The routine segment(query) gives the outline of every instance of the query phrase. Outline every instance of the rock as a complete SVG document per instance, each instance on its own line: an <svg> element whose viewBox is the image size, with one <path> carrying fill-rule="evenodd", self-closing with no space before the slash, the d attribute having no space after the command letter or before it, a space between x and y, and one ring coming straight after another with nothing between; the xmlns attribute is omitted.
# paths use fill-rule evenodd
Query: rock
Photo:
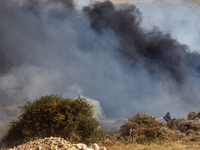
<svg viewBox="0 0 200 150"><path fill-rule="evenodd" d="M105 149L107 148L103 147L98 150L107 150Z"/></svg>
<svg viewBox="0 0 200 150"><path fill-rule="evenodd" d="M81 150L87 150L87 145L80 143L75 145L77 146L76 147Z"/></svg>
<svg viewBox="0 0 200 150"><path fill-rule="evenodd" d="M64 146L64 142L62 141L60 141L58 145L58 147L63 147Z"/></svg>
<svg viewBox="0 0 200 150"><path fill-rule="evenodd" d="M38 145L37 150L42 150L42 148L43 147L39 146Z"/></svg>
<svg viewBox="0 0 200 150"><path fill-rule="evenodd" d="M10 150L106 150L106 148L105 147L99 148L99 146L95 143L94 142L93 148L88 148L87 145L86 145L82 143L75 144L71 144L71 143L67 141L62 138L58 137L50 137L48 138L40 139L35 141L31 141L13 148L7 149Z"/></svg>
<svg viewBox="0 0 200 150"><path fill-rule="evenodd" d="M94 144L92 148L95 150L99 150L100 149L98 145L95 143Z"/></svg>

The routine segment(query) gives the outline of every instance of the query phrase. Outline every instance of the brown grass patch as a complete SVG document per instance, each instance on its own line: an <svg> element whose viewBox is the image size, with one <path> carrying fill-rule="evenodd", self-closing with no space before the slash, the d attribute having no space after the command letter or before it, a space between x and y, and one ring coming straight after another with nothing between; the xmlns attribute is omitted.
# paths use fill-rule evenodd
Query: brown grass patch
<svg viewBox="0 0 200 150"><path fill-rule="evenodd" d="M187 143L183 143L175 142L173 143L161 143L155 144L157 143L147 144L135 144L119 145L107 146L106 148L109 150L117 150L115 149L120 150L195 150L200 149L200 145L199 141L198 143L193 142Z"/></svg>

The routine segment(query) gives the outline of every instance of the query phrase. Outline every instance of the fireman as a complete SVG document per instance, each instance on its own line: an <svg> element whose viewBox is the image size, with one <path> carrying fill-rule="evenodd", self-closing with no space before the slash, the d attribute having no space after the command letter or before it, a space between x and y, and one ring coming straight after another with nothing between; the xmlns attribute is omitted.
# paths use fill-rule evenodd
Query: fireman
<svg viewBox="0 0 200 150"><path fill-rule="evenodd" d="M171 120L171 117L169 112L167 112L165 116L162 117L166 120L165 121L169 122L167 121Z"/></svg>

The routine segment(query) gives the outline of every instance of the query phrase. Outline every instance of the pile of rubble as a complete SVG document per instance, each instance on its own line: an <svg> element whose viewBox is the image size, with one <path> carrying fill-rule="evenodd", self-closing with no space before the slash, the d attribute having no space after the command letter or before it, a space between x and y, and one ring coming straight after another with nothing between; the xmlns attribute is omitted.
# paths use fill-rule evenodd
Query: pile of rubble
<svg viewBox="0 0 200 150"><path fill-rule="evenodd" d="M99 148L99 147L96 143L91 146L90 148L86 145L81 143L77 144L71 144L71 143L67 141L62 138L58 137L50 137L48 138L40 139L35 141L31 141L13 148L7 149L10 150L106 150L106 148L104 147Z"/></svg>

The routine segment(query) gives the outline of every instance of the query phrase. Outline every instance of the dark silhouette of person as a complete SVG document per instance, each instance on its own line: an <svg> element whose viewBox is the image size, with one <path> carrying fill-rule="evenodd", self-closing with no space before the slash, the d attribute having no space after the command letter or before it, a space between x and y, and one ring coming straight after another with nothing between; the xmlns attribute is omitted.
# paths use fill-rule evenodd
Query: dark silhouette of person
<svg viewBox="0 0 200 150"><path fill-rule="evenodd" d="M167 121L171 120L171 117L169 112L167 112L165 116L162 117L166 120L165 121L169 122Z"/></svg>

